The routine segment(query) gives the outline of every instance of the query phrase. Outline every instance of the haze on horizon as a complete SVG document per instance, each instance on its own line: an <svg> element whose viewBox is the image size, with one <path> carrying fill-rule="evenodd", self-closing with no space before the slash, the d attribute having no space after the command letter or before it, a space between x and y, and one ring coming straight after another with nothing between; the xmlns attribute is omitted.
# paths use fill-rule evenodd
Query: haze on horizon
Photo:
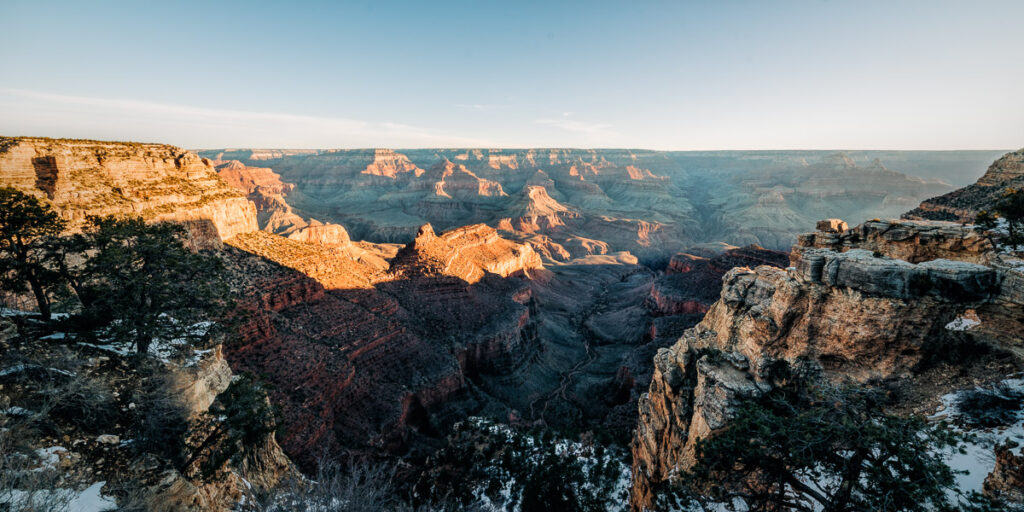
<svg viewBox="0 0 1024 512"><path fill-rule="evenodd" d="M0 84L0 134L164 142L191 148L232 147L322 148L331 147L623 147L684 150L749 149L1012 149L1024 145L1024 69L1017 64L1024 46L1024 2L1009 0L961 2L561 2L339 2L177 2L174 6L145 2L70 2L15 0L6 2L0 22L0 43L7 49Z"/></svg>

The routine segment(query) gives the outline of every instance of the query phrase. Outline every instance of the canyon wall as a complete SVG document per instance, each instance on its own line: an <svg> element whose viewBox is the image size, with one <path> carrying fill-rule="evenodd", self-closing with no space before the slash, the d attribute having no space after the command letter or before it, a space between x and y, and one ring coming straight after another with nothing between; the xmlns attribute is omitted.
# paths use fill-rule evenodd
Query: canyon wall
<svg viewBox="0 0 1024 512"><path fill-rule="evenodd" d="M975 183L943 195L925 200L916 208L906 213L904 217L911 218L972 222L979 211L989 208L1007 187L1024 188L1024 148L1004 155L991 164L983 176Z"/></svg>
<svg viewBox="0 0 1024 512"><path fill-rule="evenodd" d="M195 154L169 145L32 138L2 139L0 146L0 186L12 186L27 193L49 200L70 224L70 229L80 229L88 215L128 214L141 216L148 221L172 221L184 223L190 232L192 243L200 247L219 247L221 242L239 234L257 229L256 211L253 204L218 176L210 161Z"/></svg>
<svg viewBox="0 0 1024 512"><path fill-rule="evenodd" d="M508 373L535 348L532 334L527 274L542 270L538 256L529 247L502 240L492 228L473 225L437 235L426 225L421 236L389 262L382 253L373 259L373 247L350 243L346 248L306 243L256 231L230 239L227 255L247 311L240 338L224 349L231 366L263 376L274 387L273 399L284 407L285 425L280 440L287 453L309 469L319 457L345 450L403 449L420 435L435 435L451 421L483 406L467 394L467 380L479 375Z"/></svg>
<svg viewBox="0 0 1024 512"><path fill-rule="evenodd" d="M201 153L217 162L233 159L253 168L270 168L295 187L285 193L289 204L305 216L345 226L354 238L380 242L410 243L424 222L442 230L481 222L499 229L507 238L530 242L546 259L560 261L592 255L629 251L647 263L663 264L671 255L697 243L719 241L739 245L756 244L773 249L788 249L805 226L819 218L835 216L897 215L928 197L954 188L941 180L912 176L890 170L875 158L818 152L739 152L701 153L598 149L439 149L399 150L374 149L305 151L277 150L210 150ZM878 154L898 165L914 163L913 158L891 152ZM933 164L942 158L919 156ZM258 206L265 201L251 196Z"/></svg>
<svg viewBox="0 0 1024 512"><path fill-rule="evenodd" d="M733 409L739 401L755 398L775 387L781 361L796 371L821 372L830 379L860 382L909 376L968 337L993 344L1020 344L1019 330L1005 331L1007 324L1020 321L1011 310L1024 306L1020 296L1024 262L992 251L985 240L967 227L942 221L870 221L849 230L840 222L821 222L821 231L801 236L792 253L791 266L785 269L763 266L731 269L724 277L720 297L697 326L686 331L676 344L657 353L649 392L639 399L639 420L632 448L634 462L632 506L638 510L651 504L655 490L692 465L696 441L726 427ZM966 332L954 321L977 313L981 324Z"/></svg>

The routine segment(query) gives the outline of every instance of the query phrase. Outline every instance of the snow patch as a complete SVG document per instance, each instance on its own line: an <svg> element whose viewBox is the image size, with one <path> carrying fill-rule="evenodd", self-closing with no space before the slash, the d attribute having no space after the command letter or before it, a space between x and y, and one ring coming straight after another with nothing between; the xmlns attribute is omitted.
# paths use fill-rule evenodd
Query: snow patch
<svg viewBox="0 0 1024 512"><path fill-rule="evenodd" d="M45 368L39 365L31 364L20 364L0 370L0 377L21 373L27 370ZM71 377L75 377L76 373L55 368L46 368L45 370Z"/></svg>
<svg viewBox="0 0 1024 512"><path fill-rule="evenodd" d="M950 322L945 327L946 329L952 331L967 331L981 324L979 320L963 316L958 316L957 318Z"/></svg>
<svg viewBox="0 0 1024 512"><path fill-rule="evenodd" d="M971 428L967 426L957 426L958 429L974 435L974 439L966 443L966 453L951 453L947 462L954 470L967 470L967 474L957 476L958 487L964 492L975 491L981 492L984 479L994 469L995 463L994 448L1010 439L1024 445L1024 410L1016 411L1016 419L1008 425L991 428ZM964 416L959 407L959 399L961 394L969 390L959 390L941 397L942 404L932 419L958 419ZM1013 377L999 382L1010 389L1024 392L1024 377Z"/></svg>

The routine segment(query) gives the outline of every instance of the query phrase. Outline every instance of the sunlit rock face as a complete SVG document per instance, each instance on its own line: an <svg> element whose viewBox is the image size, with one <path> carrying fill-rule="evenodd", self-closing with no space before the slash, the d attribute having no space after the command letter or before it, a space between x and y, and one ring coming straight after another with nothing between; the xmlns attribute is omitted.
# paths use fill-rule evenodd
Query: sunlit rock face
<svg viewBox="0 0 1024 512"><path fill-rule="evenodd" d="M496 230L485 225L466 226L437 235L428 223L420 228L417 238L399 253L392 266L392 271L400 274L419 273L451 275L472 284L479 281L488 273L505 277L513 275L528 275L530 271L543 268L540 257L529 244L518 244L501 238Z"/></svg>
<svg viewBox="0 0 1024 512"><path fill-rule="evenodd" d="M127 214L140 216L149 221L174 221L183 223L190 229L192 244L203 247L216 247L233 236L257 229L256 211L252 202L218 176L210 161L195 154L169 145L28 138L6 139L0 152L0 185L13 186L28 193L48 199L70 223L70 229L79 229L89 215Z"/></svg>
<svg viewBox="0 0 1024 512"><path fill-rule="evenodd" d="M634 459L633 508L638 509L651 504L653 488L692 465L696 440L726 426L733 407L740 401L758 396L774 387L774 368L783 361L800 371L823 372L828 378L860 382L913 375L923 362L941 353L961 338L954 320L966 314L980 322L971 335L998 345L1019 346L1021 327L1011 309L1020 306L1021 261L999 255L970 228L953 223L928 221L871 221L840 232L841 222L819 223L823 230L800 236L787 269L764 266L731 269L724 277L720 297L697 326L685 332L676 344L659 352L654 359L654 374L648 393L639 399L639 421L632 447ZM670 267L685 271L693 267L693 259L677 258Z"/></svg>
<svg viewBox="0 0 1024 512"><path fill-rule="evenodd" d="M301 215L344 226L355 239L407 243L415 238L418 227L426 222L441 230L477 223L489 224L516 241L530 241L544 257L556 261L628 250L643 262L661 265L677 252L696 243L720 241L735 245L757 244L770 249L788 250L795 238L817 219L831 217L856 218L897 216L930 195L946 192L954 188L925 172L934 169L937 176L949 176L948 166L971 165L972 153L912 157L892 152L833 154L825 152L665 152L637 150L533 149L397 149L307 151L285 150L210 150L201 154L216 160L236 159L251 167L270 167L296 188L288 193L288 203ZM899 169L905 166L927 179L889 170L877 157Z"/></svg>
<svg viewBox="0 0 1024 512"><path fill-rule="evenodd" d="M1017 188L1024 186L1024 149L1008 153L995 161L975 183L947 194L925 200L916 208L904 215L910 218L972 222L979 211L990 207L1006 188L1012 187Z"/></svg>

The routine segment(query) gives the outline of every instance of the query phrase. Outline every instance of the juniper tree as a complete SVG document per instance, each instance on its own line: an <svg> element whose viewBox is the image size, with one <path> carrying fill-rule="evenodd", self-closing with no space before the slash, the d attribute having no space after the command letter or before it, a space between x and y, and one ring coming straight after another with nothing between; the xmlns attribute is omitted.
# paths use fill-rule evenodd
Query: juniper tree
<svg viewBox="0 0 1024 512"><path fill-rule="evenodd" d="M0 192L0 289L16 293L32 292L41 316L48 320L51 316L51 291L62 281L60 273L54 270L48 259L47 243L62 232L65 222L45 203L12 187L1 187Z"/></svg>
<svg viewBox="0 0 1024 512"><path fill-rule="evenodd" d="M732 510L778 510L840 512L867 510L911 511L999 510L977 493L962 493L957 487L956 472L944 460L949 452L962 450L965 436L943 423L931 423L920 417L885 414L883 395L875 390L821 386L799 396L775 392L763 400L743 402L724 431L698 441L695 454L696 464L682 479L684 493L700 503L717 502Z"/></svg>
<svg viewBox="0 0 1024 512"><path fill-rule="evenodd" d="M1007 188L1004 192L991 206L991 210L982 210L975 217L976 230L985 234L995 246L995 240L989 235L999 227L999 219L1006 220L1007 235L1002 240L1005 244L1014 248L1024 243L1024 190L1012 188Z"/></svg>
<svg viewBox="0 0 1024 512"><path fill-rule="evenodd" d="M996 203L994 208L1001 218L1005 219L1007 223L1008 235L1006 243L1015 248L1019 245L1024 244L1024 189L1007 188L1004 193Z"/></svg>
<svg viewBox="0 0 1024 512"><path fill-rule="evenodd" d="M167 223L147 224L140 218L90 217L90 225L82 239L91 254L79 270L80 295L85 295L83 316L112 339L131 342L139 354L146 354L154 340L181 340L193 344L207 335L206 327L226 310L228 295L221 262L215 255L190 251L184 244L185 231L180 225Z"/></svg>

